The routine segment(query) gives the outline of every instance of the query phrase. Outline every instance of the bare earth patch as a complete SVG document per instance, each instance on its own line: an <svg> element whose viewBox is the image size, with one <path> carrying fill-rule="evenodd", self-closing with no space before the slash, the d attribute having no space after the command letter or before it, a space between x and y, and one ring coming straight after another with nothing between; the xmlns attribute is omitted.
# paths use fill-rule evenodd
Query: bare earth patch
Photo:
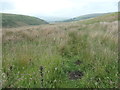
<svg viewBox="0 0 120 90"><path fill-rule="evenodd" d="M83 75L83 72L79 71L72 71L68 73L68 75L70 80L74 80L81 79Z"/></svg>
<svg viewBox="0 0 120 90"><path fill-rule="evenodd" d="M78 60L74 62L77 66L78 65L82 64L82 61Z"/></svg>

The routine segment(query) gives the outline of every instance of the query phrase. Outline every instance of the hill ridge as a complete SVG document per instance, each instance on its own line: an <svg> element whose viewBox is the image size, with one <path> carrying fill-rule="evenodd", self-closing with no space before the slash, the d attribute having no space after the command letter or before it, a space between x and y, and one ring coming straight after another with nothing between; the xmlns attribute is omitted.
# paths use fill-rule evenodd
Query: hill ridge
<svg viewBox="0 0 120 90"><path fill-rule="evenodd" d="M2 14L2 27L9 27L7 28L12 27L18 27L22 26L35 25L47 24L49 23L45 21L36 17L32 16L24 15L16 14L2 13L0 13L1 14Z"/></svg>

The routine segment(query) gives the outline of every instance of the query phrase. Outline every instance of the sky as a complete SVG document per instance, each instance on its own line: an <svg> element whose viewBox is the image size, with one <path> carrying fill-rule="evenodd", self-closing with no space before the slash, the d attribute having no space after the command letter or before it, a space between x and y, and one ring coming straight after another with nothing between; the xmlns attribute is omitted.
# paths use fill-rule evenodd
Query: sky
<svg viewBox="0 0 120 90"><path fill-rule="evenodd" d="M0 12L9 13L18 14L34 16L41 17L41 18L50 17L66 18L70 18L83 15L87 14L96 13L101 13L114 12L118 11L118 4L119 0L0 0Z"/></svg>

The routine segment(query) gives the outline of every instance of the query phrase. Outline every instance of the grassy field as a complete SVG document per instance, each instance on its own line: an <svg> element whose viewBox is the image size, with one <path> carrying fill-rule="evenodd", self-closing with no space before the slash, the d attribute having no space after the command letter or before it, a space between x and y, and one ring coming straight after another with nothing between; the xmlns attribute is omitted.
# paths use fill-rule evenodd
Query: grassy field
<svg viewBox="0 0 120 90"><path fill-rule="evenodd" d="M3 88L40 88L44 87L45 88L113 88L118 87L118 26L117 13L99 17L83 21L79 21L66 23L61 23L44 25L36 26L25 27L13 28L3 28L3 59L2 64L3 68L2 72L3 82Z"/></svg>

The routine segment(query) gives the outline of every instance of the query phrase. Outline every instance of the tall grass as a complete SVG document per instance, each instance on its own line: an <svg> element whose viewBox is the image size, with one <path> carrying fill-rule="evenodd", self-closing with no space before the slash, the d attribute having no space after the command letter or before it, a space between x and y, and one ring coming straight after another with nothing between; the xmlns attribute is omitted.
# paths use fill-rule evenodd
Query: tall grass
<svg viewBox="0 0 120 90"><path fill-rule="evenodd" d="M33 27L19 28L15 30L15 28L7 29L3 29L3 69L2 73L3 77L3 88L7 87L13 87L38 88L42 88L40 87L49 88L110 88L117 87L118 81L117 83L118 77L118 63L117 65L118 59L118 44L117 39L118 41L117 28L117 21L114 20L110 22L101 21L92 23L90 23L94 21L92 20L81 22L64 23L52 25L44 25ZM74 71L76 70L80 70L79 71L83 72L83 76L79 79L75 80L70 80L69 77L69 72ZM41 77L40 70L40 66L44 67L43 68L43 77ZM78 60L79 60L83 63L79 65L74 64ZM43 85L41 85L41 78L43 78Z"/></svg>

